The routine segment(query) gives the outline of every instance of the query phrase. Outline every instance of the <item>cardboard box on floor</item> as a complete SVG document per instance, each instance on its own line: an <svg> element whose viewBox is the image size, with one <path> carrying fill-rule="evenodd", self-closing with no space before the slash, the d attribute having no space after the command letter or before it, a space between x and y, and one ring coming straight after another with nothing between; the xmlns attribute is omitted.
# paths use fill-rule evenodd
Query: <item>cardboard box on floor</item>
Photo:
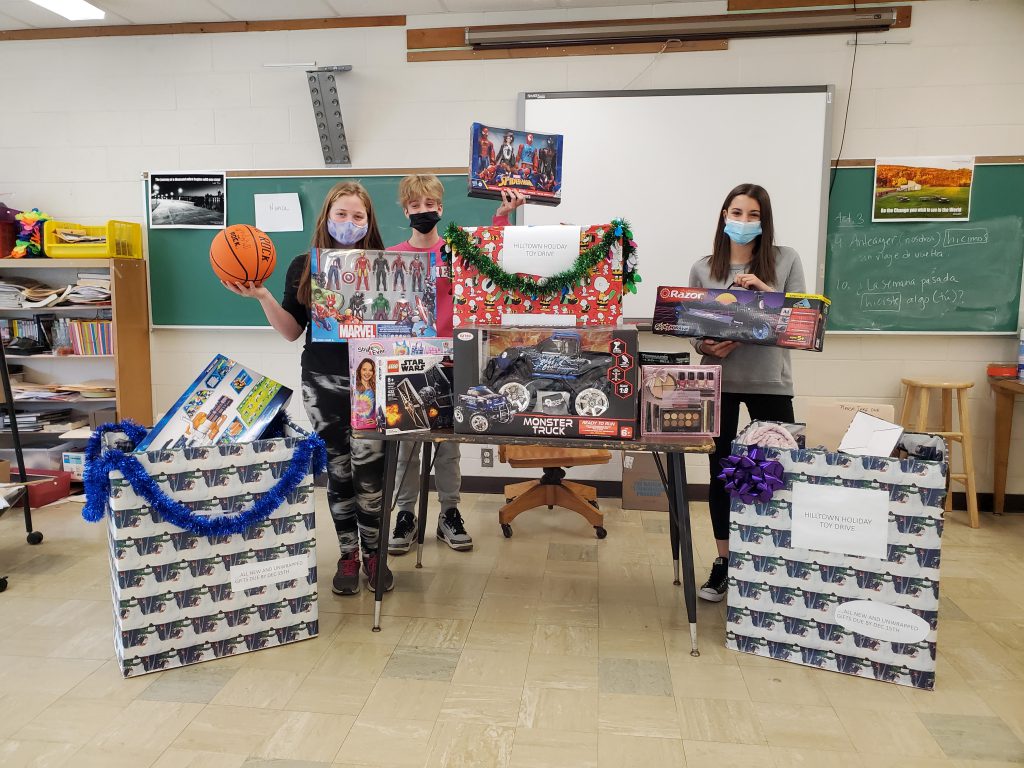
<svg viewBox="0 0 1024 768"><path fill-rule="evenodd" d="M669 511L668 500L652 454L645 451L623 451L622 456L623 463L622 482L622 509L627 510L656 511Z"/></svg>
<svg viewBox="0 0 1024 768"><path fill-rule="evenodd" d="M831 451L836 451L857 412L862 411L881 419L891 422L895 419L894 406L890 404L862 403L851 401L820 401L811 403L801 411L801 420L806 422L806 445L808 449L822 446Z"/></svg>

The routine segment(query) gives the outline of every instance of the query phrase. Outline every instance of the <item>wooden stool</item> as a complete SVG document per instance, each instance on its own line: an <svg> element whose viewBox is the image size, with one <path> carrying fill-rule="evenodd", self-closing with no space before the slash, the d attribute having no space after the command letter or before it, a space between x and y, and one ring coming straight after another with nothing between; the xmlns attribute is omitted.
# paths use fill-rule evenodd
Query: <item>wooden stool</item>
<svg viewBox="0 0 1024 768"><path fill-rule="evenodd" d="M563 448L541 446L499 445L499 459L516 468L542 468L545 474L541 479L505 485L506 504L499 509L499 521L506 539L512 535L511 521L526 510L545 505L550 509L557 505L573 511L585 518L594 528L598 538L605 539L606 531L603 525L603 515L598 508L596 490L591 486L564 480L565 473L562 468L586 465L607 464L611 458L611 453L606 450Z"/></svg>
<svg viewBox="0 0 1024 768"><path fill-rule="evenodd" d="M902 382L907 388L900 422L907 430L932 433L943 437L946 441L950 486L945 505L946 513L952 510L952 480L965 486L970 527L976 528L980 526L974 469L972 437L965 392L974 386L974 382L966 381L928 380L903 377ZM931 390L940 390L942 399L942 415L940 432L927 427ZM960 443L963 456L963 473L952 473L952 445L955 441ZM960 431L953 431L953 395L955 391Z"/></svg>

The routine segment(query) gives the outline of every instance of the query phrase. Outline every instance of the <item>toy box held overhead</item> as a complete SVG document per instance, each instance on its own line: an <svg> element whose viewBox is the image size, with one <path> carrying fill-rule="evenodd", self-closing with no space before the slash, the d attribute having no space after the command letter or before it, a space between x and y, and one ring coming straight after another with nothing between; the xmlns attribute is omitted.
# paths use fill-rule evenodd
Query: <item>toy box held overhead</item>
<svg viewBox="0 0 1024 768"><path fill-rule="evenodd" d="M451 354L383 356L375 358L377 370L376 409L379 429L387 434L427 431L450 428L452 424L453 394L453 371Z"/></svg>
<svg viewBox="0 0 1024 768"><path fill-rule="evenodd" d="M439 337L427 338L412 337L408 338L381 338L370 340L353 340L349 342L350 379L351 383L351 425L353 429L373 430L378 428L378 418L376 406L377 380L377 358L386 355L400 356L407 355L439 354L452 356L452 339Z"/></svg>
<svg viewBox="0 0 1024 768"><path fill-rule="evenodd" d="M634 439L637 434L637 330L631 326L608 328L560 329L529 327L508 328L480 326L455 330L455 431L461 433L618 439Z"/></svg>
<svg viewBox="0 0 1024 768"><path fill-rule="evenodd" d="M429 268L429 254L416 252L320 249L314 248L311 253L312 304L311 308L312 338L314 342L330 342L383 337L436 336L436 304L435 279Z"/></svg>
<svg viewBox="0 0 1024 768"><path fill-rule="evenodd" d="M555 206L561 203L562 156L563 136L558 134L545 134L529 131L495 127L473 122L471 127L468 196L500 200L502 190L515 190L524 194L530 203Z"/></svg>
<svg viewBox="0 0 1024 768"><path fill-rule="evenodd" d="M150 432L138 445L139 450L162 449L166 450L250 441L256 439L285 407L292 394L291 390L253 370L222 355L217 355Z"/></svg>
<svg viewBox="0 0 1024 768"><path fill-rule="evenodd" d="M807 294L749 291L737 288L727 290L662 286L658 288L652 330L657 334L730 340L762 345L814 351L821 351L830 301L824 296Z"/></svg>
<svg viewBox="0 0 1024 768"><path fill-rule="evenodd" d="M719 432L721 392L721 366L713 365L706 366L644 365L641 369L641 432L648 435L698 435L717 436Z"/></svg>

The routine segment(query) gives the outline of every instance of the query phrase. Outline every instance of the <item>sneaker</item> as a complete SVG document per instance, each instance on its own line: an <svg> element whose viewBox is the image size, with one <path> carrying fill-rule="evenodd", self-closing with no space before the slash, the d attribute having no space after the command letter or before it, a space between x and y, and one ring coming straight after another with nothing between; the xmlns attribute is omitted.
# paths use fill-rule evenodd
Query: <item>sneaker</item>
<svg viewBox="0 0 1024 768"><path fill-rule="evenodd" d="M376 553L370 554L364 553L363 558L363 571L367 579L368 587L371 591L375 591L375 582L379 561L379 557ZM385 564L384 576L384 592L391 591L394 587L394 576L390 569Z"/></svg>
<svg viewBox="0 0 1024 768"><path fill-rule="evenodd" d="M338 561L337 570L332 583L332 591L339 595L355 595L360 591L359 568L360 561L358 552L344 553Z"/></svg>
<svg viewBox="0 0 1024 768"><path fill-rule="evenodd" d="M439 517L437 531L437 538L443 540L454 550L461 551L472 549L473 543L471 536L466 532L461 514L457 508L451 508L443 512Z"/></svg>
<svg viewBox="0 0 1024 768"><path fill-rule="evenodd" d="M698 592L698 596L706 601L719 602L723 600L727 592L728 586L728 559L723 557L718 557L714 561L710 575L708 579Z"/></svg>
<svg viewBox="0 0 1024 768"><path fill-rule="evenodd" d="M399 511L392 535L388 544L388 552L392 555L406 554L410 549L415 538L416 528L416 520L414 514L409 511Z"/></svg>

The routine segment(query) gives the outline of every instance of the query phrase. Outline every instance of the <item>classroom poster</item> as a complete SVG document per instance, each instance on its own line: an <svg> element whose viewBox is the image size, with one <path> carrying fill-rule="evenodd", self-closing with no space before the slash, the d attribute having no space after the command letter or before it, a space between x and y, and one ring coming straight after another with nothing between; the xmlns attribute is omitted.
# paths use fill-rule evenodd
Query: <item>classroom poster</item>
<svg viewBox="0 0 1024 768"><path fill-rule="evenodd" d="M224 172L194 171L182 171L170 173L150 172L149 177L150 224L151 229L191 228L218 229L226 227L226 181Z"/></svg>
<svg viewBox="0 0 1024 768"><path fill-rule="evenodd" d="M876 222L893 221L967 221L970 217L970 202L975 158L964 156L935 157L901 157L876 159L872 221Z"/></svg>

